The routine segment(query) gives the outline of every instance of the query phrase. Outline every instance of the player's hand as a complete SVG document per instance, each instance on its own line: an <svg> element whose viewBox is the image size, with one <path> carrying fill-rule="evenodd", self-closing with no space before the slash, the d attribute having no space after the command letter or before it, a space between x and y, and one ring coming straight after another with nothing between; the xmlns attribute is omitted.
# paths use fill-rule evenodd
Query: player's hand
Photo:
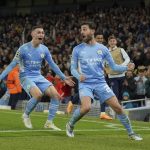
<svg viewBox="0 0 150 150"><path fill-rule="evenodd" d="M85 81L86 77L84 75L80 75L79 81L81 82Z"/></svg>
<svg viewBox="0 0 150 150"><path fill-rule="evenodd" d="M129 63L128 66L128 70L134 70L135 66L135 64L133 63Z"/></svg>
<svg viewBox="0 0 150 150"><path fill-rule="evenodd" d="M65 78L64 82L70 86L74 86L75 84L76 83L72 80L72 76L69 76Z"/></svg>

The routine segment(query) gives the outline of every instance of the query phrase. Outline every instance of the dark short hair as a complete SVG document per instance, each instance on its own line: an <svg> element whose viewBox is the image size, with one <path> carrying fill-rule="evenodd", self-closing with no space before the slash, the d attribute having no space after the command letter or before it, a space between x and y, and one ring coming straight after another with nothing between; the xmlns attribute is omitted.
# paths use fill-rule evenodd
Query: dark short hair
<svg viewBox="0 0 150 150"><path fill-rule="evenodd" d="M86 22L82 22L81 25L81 26L86 25L88 25L90 29L94 29L95 31L96 27L96 26L94 22L90 21L84 21Z"/></svg>
<svg viewBox="0 0 150 150"><path fill-rule="evenodd" d="M104 36L103 33L99 32L97 32L96 31L95 36L100 35Z"/></svg>
<svg viewBox="0 0 150 150"><path fill-rule="evenodd" d="M112 39L116 39L117 40L115 36L113 35L112 35L108 37L108 41Z"/></svg>
<svg viewBox="0 0 150 150"><path fill-rule="evenodd" d="M41 25L35 25L37 26L33 26L31 30L32 31L38 28L42 28L43 30L43 26Z"/></svg>
<svg viewBox="0 0 150 150"><path fill-rule="evenodd" d="M138 66L138 69L137 67L138 72L142 72L146 71L146 67L144 66Z"/></svg>
<svg viewBox="0 0 150 150"><path fill-rule="evenodd" d="M146 71L146 69L145 69L138 69L138 74L139 72L142 73Z"/></svg>

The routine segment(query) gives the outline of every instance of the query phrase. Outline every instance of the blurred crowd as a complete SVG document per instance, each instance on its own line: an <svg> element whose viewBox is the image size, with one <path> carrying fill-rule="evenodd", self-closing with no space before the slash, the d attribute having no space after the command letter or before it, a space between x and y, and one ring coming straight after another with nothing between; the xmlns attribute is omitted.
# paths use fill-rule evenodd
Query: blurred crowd
<svg viewBox="0 0 150 150"><path fill-rule="evenodd" d="M117 37L118 45L123 48L128 54L130 58L135 64L135 72L128 71L126 74L126 79L123 85L127 90L125 90L130 93L131 98L141 98L136 96L132 94L141 92L140 89L143 89L142 83L147 81L149 77L147 71L150 64L150 15L146 9L140 8L125 8L119 7L117 8L101 9L82 11L70 12L66 11L59 13L46 13L34 14L22 16L23 15L14 16L0 17L0 72L8 65L13 58L16 51L22 44L31 40L30 32L33 25L42 24L45 30L45 39L44 43L49 49L55 62L57 63L59 67L66 75L70 75L70 59L73 47L81 42L80 33L80 22L87 20L91 20L95 22L97 27L97 33L103 34L105 41L106 47L108 42L108 37L113 34ZM42 70L42 74L47 77L51 76L55 77L55 74L48 68L46 63L44 61ZM128 91L130 85L132 85L128 81L130 77L134 78L134 83L130 88L132 88L131 91ZM145 76L142 82L140 76ZM2 82L0 87L4 86ZM144 90L144 96L147 94ZM142 69L138 69L142 66ZM134 93L132 90L135 90ZM144 87L145 90L145 84Z"/></svg>

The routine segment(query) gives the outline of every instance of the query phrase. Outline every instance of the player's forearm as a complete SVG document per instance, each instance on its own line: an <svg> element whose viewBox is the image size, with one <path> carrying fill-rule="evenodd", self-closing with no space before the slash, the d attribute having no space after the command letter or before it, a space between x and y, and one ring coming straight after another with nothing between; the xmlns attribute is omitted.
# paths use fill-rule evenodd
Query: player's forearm
<svg viewBox="0 0 150 150"><path fill-rule="evenodd" d="M71 73L75 78L79 80L80 79L80 75L77 70L75 66L72 64L71 67Z"/></svg>
<svg viewBox="0 0 150 150"><path fill-rule="evenodd" d="M50 66L53 71L54 71L63 81L66 77L55 63L52 63Z"/></svg>
<svg viewBox="0 0 150 150"><path fill-rule="evenodd" d="M128 67L126 66L118 65L114 63L115 64L111 64L110 66L113 71L115 71L122 72L127 71Z"/></svg>
<svg viewBox="0 0 150 150"><path fill-rule="evenodd" d="M56 64L51 57L49 53L49 50L45 58L45 59L48 63L51 69L52 69L63 81L66 77L59 68Z"/></svg>
<svg viewBox="0 0 150 150"><path fill-rule="evenodd" d="M0 76L0 80L4 79L9 72L17 65L17 62L16 61L12 61L6 68L2 73Z"/></svg>
<svg viewBox="0 0 150 150"><path fill-rule="evenodd" d="M109 55L108 54L106 58L108 58L106 60L108 61L110 68L114 71L122 72L127 71L128 67L127 66L119 65L116 64L110 54Z"/></svg>

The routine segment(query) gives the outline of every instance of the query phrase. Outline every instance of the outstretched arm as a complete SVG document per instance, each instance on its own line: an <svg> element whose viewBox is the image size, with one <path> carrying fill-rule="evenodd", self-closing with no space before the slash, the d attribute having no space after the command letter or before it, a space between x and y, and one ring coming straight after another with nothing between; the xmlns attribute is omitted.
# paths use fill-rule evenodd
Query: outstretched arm
<svg viewBox="0 0 150 150"><path fill-rule="evenodd" d="M0 76L0 80L4 79L11 70L17 65L17 61L15 61L13 60L6 68L2 73Z"/></svg>
<svg viewBox="0 0 150 150"><path fill-rule="evenodd" d="M52 70L59 76L60 76L61 79L65 81L64 82L70 86L74 86L74 82L71 77L66 77L59 68L53 60L51 56L49 51L47 51L46 54L45 59L48 63Z"/></svg>
<svg viewBox="0 0 150 150"><path fill-rule="evenodd" d="M63 80L66 78L65 76L56 64L53 60L51 55L49 54L51 53L47 50L46 52L45 59L48 63L51 69Z"/></svg>
<svg viewBox="0 0 150 150"><path fill-rule="evenodd" d="M20 48L19 48L16 53L15 56L12 61L6 68L2 73L0 76L0 80L4 79L11 70L18 64L20 60L20 55L21 57L20 52Z"/></svg>

